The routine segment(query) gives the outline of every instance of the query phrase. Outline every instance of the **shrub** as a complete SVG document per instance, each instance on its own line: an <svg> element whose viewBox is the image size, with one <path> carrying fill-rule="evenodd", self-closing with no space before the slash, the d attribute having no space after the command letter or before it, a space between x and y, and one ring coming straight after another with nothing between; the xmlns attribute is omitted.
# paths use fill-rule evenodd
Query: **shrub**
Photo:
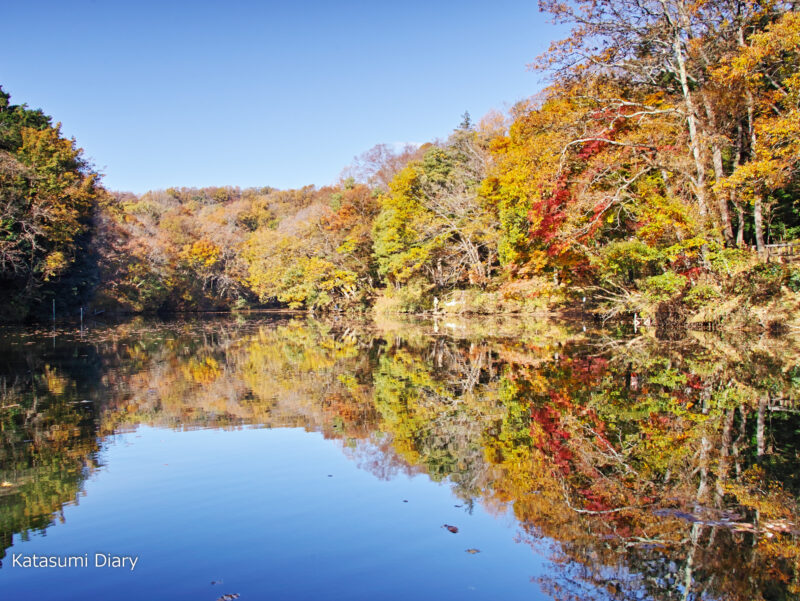
<svg viewBox="0 0 800 601"><path fill-rule="evenodd" d="M700 283L691 288L686 294L684 298L685 303L695 309L705 305L712 301L721 297L720 291L714 286L710 284Z"/></svg>
<svg viewBox="0 0 800 601"><path fill-rule="evenodd" d="M800 292L800 269L796 268L791 268L788 275L786 279L786 284L788 288L794 292Z"/></svg>
<svg viewBox="0 0 800 601"><path fill-rule="evenodd" d="M382 296L377 299L375 306L376 313L381 314L406 313L417 313L430 310L433 305L433 299L430 293L430 287L424 280L416 279L400 287L387 287Z"/></svg>
<svg viewBox="0 0 800 601"><path fill-rule="evenodd" d="M755 300L765 300L779 294L786 274L782 265L773 263L762 263L755 266L750 270L744 274L743 282L746 287L745 292L749 293Z"/></svg>
<svg viewBox="0 0 800 601"><path fill-rule="evenodd" d="M620 277L624 280L631 282L639 278L656 272L661 269L664 263L664 259L659 250L650 246L639 240L614 241L603 249L601 261L598 265L602 279L615 279Z"/></svg>
<svg viewBox="0 0 800 601"><path fill-rule="evenodd" d="M646 299L651 302L656 303L664 302L672 298L682 291L685 287L687 282L687 278L681 275L669 271L664 274L647 278L644 283L643 288Z"/></svg>
<svg viewBox="0 0 800 601"><path fill-rule="evenodd" d="M710 254L709 260L711 264L712 270L716 273L733 276L747 269L754 259L753 254L744 250L736 248L723 248Z"/></svg>

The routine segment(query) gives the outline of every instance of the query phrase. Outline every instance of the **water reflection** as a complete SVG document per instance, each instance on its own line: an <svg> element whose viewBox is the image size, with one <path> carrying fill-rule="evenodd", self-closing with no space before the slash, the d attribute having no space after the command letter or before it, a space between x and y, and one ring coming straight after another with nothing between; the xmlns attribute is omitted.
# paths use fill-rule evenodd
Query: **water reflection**
<svg viewBox="0 0 800 601"><path fill-rule="evenodd" d="M665 343L648 334L625 338L558 323L481 323L482 331L466 323L394 324L334 324L308 320L276 322L226 321L168 324L138 322L96 330L83 339L61 338L55 347L35 334L4 335L0 413L0 548L5 552L15 535L45 529L58 518L62 505L76 500L88 475L97 468L97 452L106 435L143 424L174 428L302 427L340 441L344 453L381 479L422 472L437 481L448 481L467 508L480 504L502 514L509 506L520 523L520 538L538 549L547 547L552 566L538 584L553 599L788 599L800 594L798 531L800 355L794 338L725 339L709 334L694 334L684 341Z"/></svg>
<svg viewBox="0 0 800 601"><path fill-rule="evenodd" d="M87 400L86 381L96 375L80 351L90 349L74 347L75 354L54 361L44 341L21 340L10 336L9 346L3 354L0 381L0 559L4 558L14 534L20 533L25 540L30 532L42 531L61 515L62 505L75 501L86 477L97 467L96 454L98 447L93 403Z"/></svg>

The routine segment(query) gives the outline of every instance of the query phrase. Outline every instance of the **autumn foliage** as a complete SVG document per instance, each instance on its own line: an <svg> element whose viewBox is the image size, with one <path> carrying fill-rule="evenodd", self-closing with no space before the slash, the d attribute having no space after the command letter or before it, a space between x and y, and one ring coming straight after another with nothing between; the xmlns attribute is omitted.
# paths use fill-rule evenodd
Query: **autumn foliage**
<svg viewBox="0 0 800 601"><path fill-rule="evenodd" d="M419 146L379 144L356 158L335 185L297 189L171 188L138 195L105 192L73 141L65 140L42 112L12 105L4 93L0 105L0 190L2 197L0 260L10 314L18 316L53 299L124 311L168 311L280 306L317 311L362 311L374 305L389 311L503 312L539 309L588 297L606 316L628 312L658 321L668 303L672 315L694 314L704 323L731 317L728 309L713 310L718 299L763 304L767 313L795 302L786 293L800 288L800 271L782 267L772 294L752 299L746 282L763 278L756 265L767 257L767 244L794 240L800 233L800 215L796 202L800 150L798 17L794 3L626 0L559 2L544 0L541 9L572 30L532 64L549 75L551 83L534 97L518 103L505 115L494 112L475 124L467 113L448 138Z"/></svg>

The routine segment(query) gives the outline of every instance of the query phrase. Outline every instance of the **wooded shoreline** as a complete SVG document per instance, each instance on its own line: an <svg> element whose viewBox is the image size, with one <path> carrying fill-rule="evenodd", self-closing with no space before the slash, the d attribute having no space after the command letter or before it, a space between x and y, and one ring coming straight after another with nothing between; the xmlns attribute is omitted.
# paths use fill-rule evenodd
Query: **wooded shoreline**
<svg viewBox="0 0 800 601"><path fill-rule="evenodd" d="M604 319L627 315L666 326L781 329L798 327L800 268L793 263L800 227L797 198L800 179L800 52L800 16L795 3L759 4L614 1L598 4L581 0L568 6L544 1L541 8L575 29L534 63L552 75L549 87L505 113L490 113L475 123L467 112L447 139L399 148L379 144L354 160L334 185L296 189L218 187L157 190L138 195L106 190L74 140L65 139L50 117L0 95L0 321L42 320L80 308L130 313L247 309L267 304L318 313L534 313L587 305Z"/></svg>

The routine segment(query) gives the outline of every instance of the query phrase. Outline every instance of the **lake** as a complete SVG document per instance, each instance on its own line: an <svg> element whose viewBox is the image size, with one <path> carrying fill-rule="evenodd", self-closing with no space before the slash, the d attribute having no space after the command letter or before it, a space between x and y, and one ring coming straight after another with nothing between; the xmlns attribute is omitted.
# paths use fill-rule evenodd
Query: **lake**
<svg viewBox="0 0 800 601"><path fill-rule="evenodd" d="M445 599L796 599L800 594L800 436L800 340L791 335L775 337L690 332L661 341L652 331L532 318L367 322L256 315L242 317L210 316L168 321L136 319L127 322L0 330L0 590L4 599L66 600Z"/></svg>

